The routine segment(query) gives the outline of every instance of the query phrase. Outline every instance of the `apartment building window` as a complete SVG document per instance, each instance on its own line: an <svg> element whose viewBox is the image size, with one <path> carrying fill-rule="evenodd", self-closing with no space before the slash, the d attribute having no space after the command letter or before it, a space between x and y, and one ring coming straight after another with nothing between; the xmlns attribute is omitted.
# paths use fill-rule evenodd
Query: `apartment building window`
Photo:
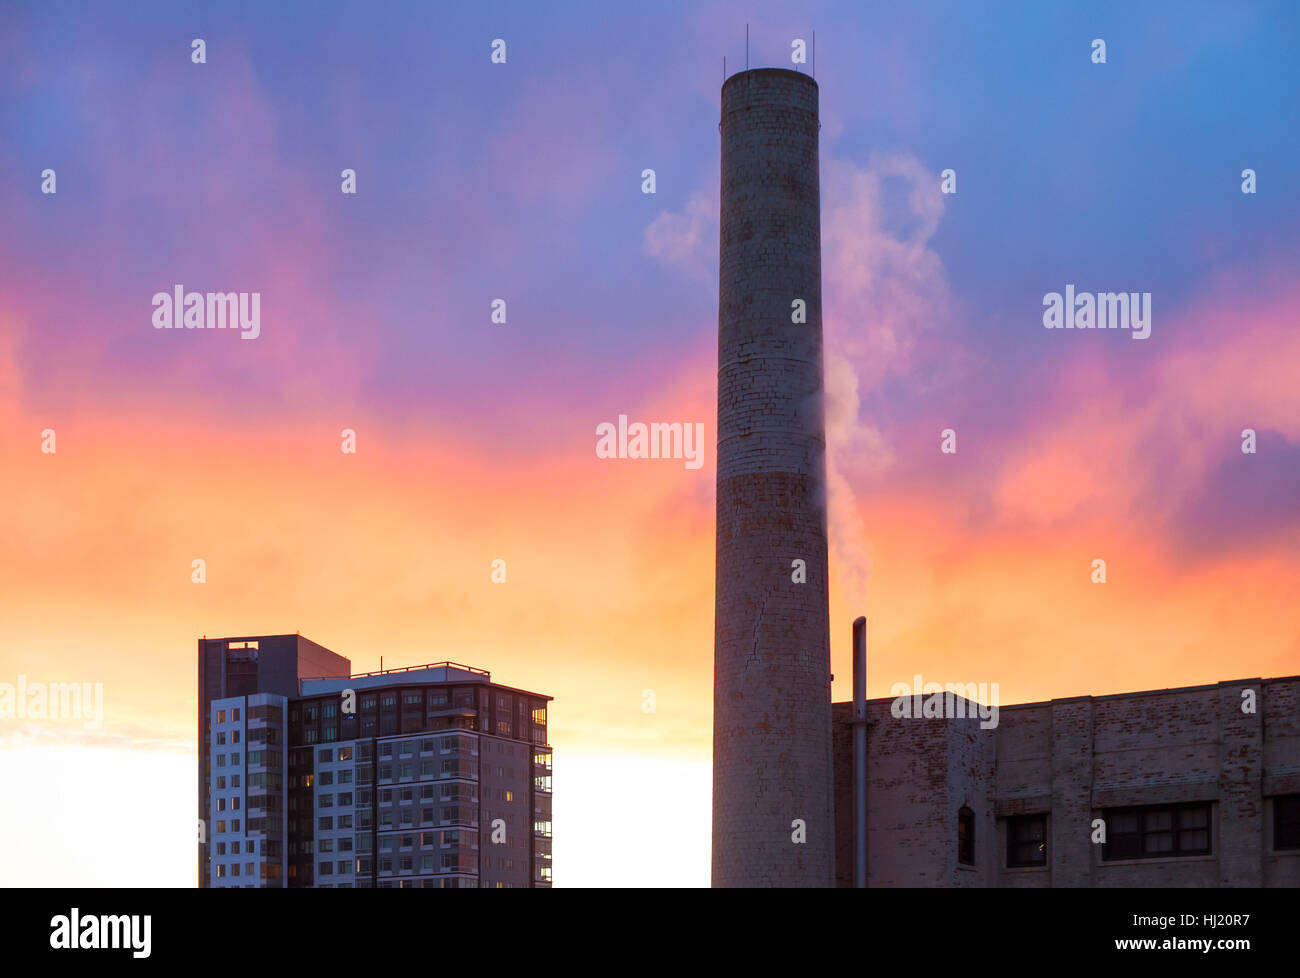
<svg viewBox="0 0 1300 978"><path fill-rule="evenodd" d="M1274 841L1274 850L1291 850L1300 849L1300 795L1277 796L1273 800Z"/></svg>
<svg viewBox="0 0 1300 978"><path fill-rule="evenodd" d="M1047 814L1036 814L1011 817L1007 823L1007 867L1045 866L1047 861Z"/></svg>
<svg viewBox="0 0 1300 978"><path fill-rule="evenodd" d="M233 708L231 714L232 722L238 722L240 719L240 708Z"/></svg>
<svg viewBox="0 0 1300 978"><path fill-rule="evenodd" d="M975 830L974 813L969 807L963 806L958 813L958 846L957 853L959 862L968 865L975 865Z"/></svg>
<svg viewBox="0 0 1300 978"><path fill-rule="evenodd" d="M338 750L338 762L353 760L353 747L340 747Z"/></svg>
<svg viewBox="0 0 1300 978"><path fill-rule="evenodd" d="M333 749L323 749L318 752L318 761L322 763L331 763L333 759Z"/></svg>
<svg viewBox="0 0 1300 978"><path fill-rule="evenodd" d="M217 745L226 745L226 735L224 731L219 731L216 735L216 741Z"/></svg>
<svg viewBox="0 0 1300 978"><path fill-rule="evenodd" d="M1103 848L1103 860L1161 858L1208 854L1211 850L1210 833L1210 804L1206 802L1167 806L1149 806L1107 810L1104 814L1108 840Z"/></svg>

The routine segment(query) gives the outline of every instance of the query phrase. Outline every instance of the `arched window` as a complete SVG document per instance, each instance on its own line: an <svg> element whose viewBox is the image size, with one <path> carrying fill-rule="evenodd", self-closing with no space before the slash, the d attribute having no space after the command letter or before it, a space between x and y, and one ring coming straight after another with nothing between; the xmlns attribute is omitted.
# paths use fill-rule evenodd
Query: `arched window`
<svg viewBox="0 0 1300 978"><path fill-rule="evenodd" d="M974 865L975 861L975 855L974 836L975 832L974 813L969 807L963 806L958 813L958 861L963 864Z"/></svg>

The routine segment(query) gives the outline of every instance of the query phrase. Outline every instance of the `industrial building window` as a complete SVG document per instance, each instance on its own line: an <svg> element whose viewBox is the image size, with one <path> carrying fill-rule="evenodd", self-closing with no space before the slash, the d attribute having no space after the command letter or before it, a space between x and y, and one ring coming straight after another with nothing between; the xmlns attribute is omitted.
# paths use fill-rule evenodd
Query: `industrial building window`
<svg viewBox="0 0 1300 978"><path fill-rule="evenodd" d="M1103 847L1103 860L1159 858L1209 854L1211 850L1210 835L1210 803L1202 802L1182 805L1154 806L1107 810L1104 814L1108 841Z"/></svg>
<svg viewBox="0 0 1300 978"><path fill-rule="evenodd" d="M963 806L958 813L958 859L961 864L974 865L975 860L974 855L974 812L968 807Z"/></svg>
<svg viewBox="0 0 1300 978"><path fill-rule="evenodd" d="M1007 867L1045 866L1047 861L1046 814L1009 817L1007 824Z"/></svg>
<svg viewBox="0 0 1300 978"><path fill-rule="evenodd" d="M1274 850L1289 850L1300 849L1300 795L1277 796L1273 800Z"/></svg>

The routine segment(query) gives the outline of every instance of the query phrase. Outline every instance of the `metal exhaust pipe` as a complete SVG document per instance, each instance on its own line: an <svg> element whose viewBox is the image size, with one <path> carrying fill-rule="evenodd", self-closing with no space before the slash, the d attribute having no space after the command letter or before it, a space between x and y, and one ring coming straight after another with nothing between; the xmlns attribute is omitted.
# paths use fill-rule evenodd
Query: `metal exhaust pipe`
<svg viewBox="0 0 1300 978"><path fill-rule="evenodd" d="M853 736L854 793L854 888L865 888L867 877L866 841L867 807L866 803L867 773L866 657L865 641L866 635L866 617L858 617L853 624L852 636L853 650Z"/></svg>

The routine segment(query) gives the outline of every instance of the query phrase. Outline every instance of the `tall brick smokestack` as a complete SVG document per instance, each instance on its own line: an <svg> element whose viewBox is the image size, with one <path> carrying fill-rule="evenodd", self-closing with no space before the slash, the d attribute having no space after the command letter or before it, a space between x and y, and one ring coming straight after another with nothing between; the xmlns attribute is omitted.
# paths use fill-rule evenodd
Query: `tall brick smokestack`
<svg viewBox="0 0 1300 978"><path fill-rule="evenodd" d="M733 75L722 86L717 490L712 873L713 886L831 886L832 880L831 746L820 240L818 84L809 76L785 69L757 69ZM804 303L807 321L794 322L796 299ZM806 567L806 583L798 583L797 560Z"/></svg>

